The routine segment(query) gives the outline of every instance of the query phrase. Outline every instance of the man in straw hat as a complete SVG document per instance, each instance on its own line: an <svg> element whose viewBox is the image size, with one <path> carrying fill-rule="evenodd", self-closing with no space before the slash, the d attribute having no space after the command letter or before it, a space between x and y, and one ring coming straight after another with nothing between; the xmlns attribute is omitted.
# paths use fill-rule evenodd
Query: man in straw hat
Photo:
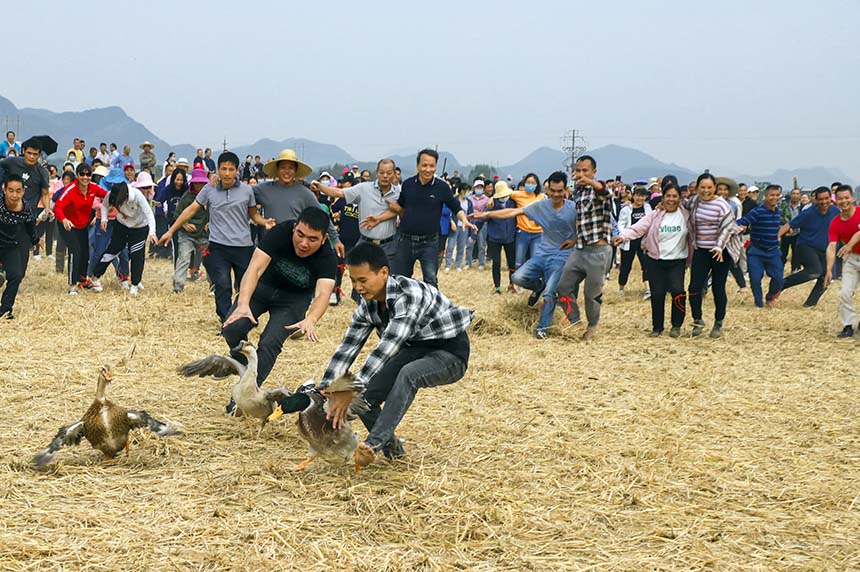
<svg viewBox="0 0 860 572"><path fill-rule="evenodd" d="M400 215L401 220L399 237L393 272L406 277L413 276L415 262L420 261L423 280L433 286L437 286L439 221L442 213L442 205L446 204L454 215L462 222L464 227L477 232L477 227L469 221L459 202L448 184L435 176L439 153L432 149L424 149L418 152L416 161L418 174L403 181L397 202L389 204L388 210L380 215L370 216L361 223L362 227L369 230L384 221Z"/></svg>
<svg viewBox="0 0 860 572"><path fill-rule="evenodd" d="M277 157L264 164L263 171L271 180L258 185L253 188L256 201L263 209L266 216L273 219L278 223L288 220L295 220L304 209L311 206L323 209L314 194L297 180L308 176L314 171L311 167L298 159L294 150L286 149L281 151ZM345 250L334 225L330 220L327 234L338 256L343 258Z"/></svg>
<svg viewBox="0 0 860 572"><path fill-rule="evenodd" d="M372 463L380 452L390 458L402 456L402 448L394 433L420 389L455 383L465 375L470 354L470 342L466 331L474 314L467 308L455 305L434 287L406 277L391 275L385 253L379 245L362 242L349 251L346 261L352 280L362 299L340 344L331 358L320 385L323 391L334 379L348 372L374 329L381 338L355 376L355 386L371 409L360 417L370 434L355 452L356 463L362 466ZM328 417L336 428L343 424L356 391L328 392L329 404Z"/></svg>
<svg viewBox="0 0 860 572"><path fill-rule="evenodd" d="M216 185L208 184L198 194L194 201L179 215L174 223L157 243L167 246L175 232L189 222L201 208L209 208L209 254L204 259L204 265L215 286L216 312L223 323L231 307L234 284L238 288L254 251L249 220L268 229L275 225L275 219L264 219L257 210L253 190L238 179L239 159L234 152L225 151L218 157L218 170L219 180Z"/></svg>
<svg viewBox="0 0 860 572"><path fill-rule="evenodd" d="M556 288L569 253L561 248L562 244L575 238L576 209L573 203L566 200L567 184L567 176L561 172L553 172L548 179L548 187L546 193L550 200L535 201L524 207L485 211L471 215L475 219L481 220L492 219L509 219L523 215L539 225L544 231L534 255L513 274L511 281L515 284L533 291L527 303L532 307L543 295L543 306L535 333L536 339L546 339L556 305ZM501 196L509 193L507 184L503 181L498 181L495 186L496 192ZM580 321L578 307L575 311L569 311L565 307L565 312L575 324ZM562 301L570 305L576 304L569 299Z"/></svg>
<svg viewBox="0 0 860 572"><path fill-rule="evenodd" d="M150 173L153 173L156 166L156 157L152 150L154 149L154 145L148 141L144 141L139 147L142 151L139 156L139 164L141 170L149 168Z"/></svg>
<svg viewBox="0 0 860 572"><path fill-rule="evenodd" d="M357 204L359 211L359 221L375 215L380 215L388 209L389 201L395 202L399 199L400 187L393 184L395 164L391 159L383 159L378 162L376 172L376 181L370 182L362 182L356 185L343 188L332 187L317 181L311 182L311 191L320 192L332 198L337 199L343 198L347 204ZM360 229L361 235L359 242L371 242L382 247L389 260L393 260L396 253L396 222L393 218L382 222L372 228Z"/></svg>

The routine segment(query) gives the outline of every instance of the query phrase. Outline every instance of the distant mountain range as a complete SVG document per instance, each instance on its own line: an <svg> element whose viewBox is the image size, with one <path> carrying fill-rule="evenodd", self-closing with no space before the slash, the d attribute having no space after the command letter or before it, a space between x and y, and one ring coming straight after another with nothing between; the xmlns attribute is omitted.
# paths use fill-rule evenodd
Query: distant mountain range
<svg viewBox="0 0 860 572"><path fill-rule="evenodd" d="M170 150L190 160L196 155L196 147L189 144L171 145L128 116L121 108L116 106L77 112L58 113L40 109L18 108L9 100L0 96L0 118L20 119L23 127L18 135L20 140L32 135L50 134L59 144L59 154L51 159L59 162L75 137L84 137L88 146L97 146L100 141L131 145L134 158L139 152L137 146L145 140L153 141L160 162ZM616 145L609 145L588 151L598 161L598 173L605 178L612 178L619 174L626 183L674 173L682 184L695 179L697 172L672 163L665 163L641 151ZM252 144L231 148L242 158L248 154L261 156L264 161L275 156L284 148L294 148L301 159L315 167L358 164L362 169L375 167L376 159L360 161L338 146L299 138L288 138L280 141L264 138ZM811 188L838 180L853 185L857 184L838 169L818 166L791 170L783 169L762 176L741 175L734 177L745 182L762 181L775 182L789 189L795 175L802 187ZM509 174L517 179L530 172L543 176L563 168L566 157L562 151L546 147L540 147L512 165L498 167L497 172L502 178ZM470 174L471 166L460 163L452 153L440 151L439 172L443 168L450 173L458 169L463 176ZM415 155L395 155L391 157L407 176L414 173Z"/></svg>

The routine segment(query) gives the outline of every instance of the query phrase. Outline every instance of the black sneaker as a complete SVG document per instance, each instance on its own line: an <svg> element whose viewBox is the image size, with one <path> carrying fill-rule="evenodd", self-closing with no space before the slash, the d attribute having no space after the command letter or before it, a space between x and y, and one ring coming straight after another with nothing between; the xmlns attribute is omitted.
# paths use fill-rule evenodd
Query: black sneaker
<svg viewBox="0 0 860 572"><path fill-rule="evenodd" d="M539 340L544 340L548 338L548 333L546 329L539 329L535 330L535 338Z"/></svg>
<svg viewBox="0 0 860 572"><path fill-rule="evenodd" d="M227 404L225 414L228 415L233 415L236 406L235 402L231 399L231 401Z"/></svg>
<svg viewBox="0 0 860 572"><path fill-rule="evenodd" d="M854 328L850 325L846 325L843 329L836 337L842 339L846 338L850 338L854 336Z"/></svg>
<svg viewBox="0 0 860 572"><path fill-rule="evenodd" d="M14 314L13 316L11 309L10 311L6 311L2 313L0 313L0 319L10 320L14 320Z"/></svg>
<svg viewBox="0 0 860 572"><path fill-rule="evenodd" d="M403 458L405 455L405 450L403 446L404 440L395 436L382 447L382 453L388 460L392 461Z"/></svg>
<svg viewBox="0 0 860 572"><path fill-rule="evenodd" d="M532 292L528 299L528 304L531 308L538 302L545 288L541 287L540 289Z"/></svg>
<svg viewBox="0 0 860 572"><path fill-rule="evenodd" d="M657 338L655 337L660 337L662 334L662 330L652 330L648 335L648 337Z"/></svg>
<svg viewBox="0 0 860 572"><path fill-rule="evenodd" d="M703 320L699 319L700 320L694 320L693 324L692 337L697 337L699 336L704 332L705 324Z"/></svg>

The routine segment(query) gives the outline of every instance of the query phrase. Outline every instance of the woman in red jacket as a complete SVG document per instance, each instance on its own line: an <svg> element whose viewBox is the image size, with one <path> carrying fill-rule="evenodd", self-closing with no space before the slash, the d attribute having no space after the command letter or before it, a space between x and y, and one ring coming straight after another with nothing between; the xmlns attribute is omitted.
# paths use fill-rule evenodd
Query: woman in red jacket
<svg viewBox="0 0 860 572"><path fill-rule="evenodd" d="M92 169L87 163L80 163L76 170L77 179L67 186L55 203L54 210L61 234L70 253L69 268L69 294L76 295L81 288L91 288L92 284L87 279L86 273L89 259L88 227L92 218L93 200L97 197L103 198L107 195L106 191L91 181Z"/></svg>

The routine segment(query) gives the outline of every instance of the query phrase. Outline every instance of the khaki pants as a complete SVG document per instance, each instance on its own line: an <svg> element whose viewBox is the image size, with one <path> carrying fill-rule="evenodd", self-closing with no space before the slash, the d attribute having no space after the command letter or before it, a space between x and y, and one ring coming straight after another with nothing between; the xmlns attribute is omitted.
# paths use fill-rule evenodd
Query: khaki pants
<svg viewBox="0 0 860 572"><path fill-rule="evenodd" d="M860 283L860 255L851 253L847 259L843 262L839 308L839 313L843 326L849 326L856 327L858 318L853 301L853 295L855 290Z"/></svg>

